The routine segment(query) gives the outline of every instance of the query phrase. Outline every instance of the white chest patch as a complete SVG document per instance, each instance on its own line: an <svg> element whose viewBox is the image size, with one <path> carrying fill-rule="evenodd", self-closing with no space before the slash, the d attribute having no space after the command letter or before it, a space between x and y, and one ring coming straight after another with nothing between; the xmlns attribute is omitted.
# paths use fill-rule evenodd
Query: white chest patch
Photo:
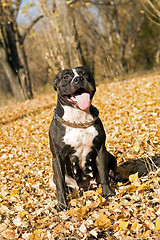
<svg viewBox="0 0 160 240"><path fill-rule="evenodd" d="M66 133L63 140L65 143L71 145L75 150L76 151L74 155L76 155L79 159L79 163L81 168L83 169L85 166L86 157L88 153L92 150L93 143L93 139L98 135L98 133L94 126L91 126L85 129L81 128L74 128L66 126ZM78 110L80 109L76 109L66 106L64 108L64 112L63 119L67 121L79 123L84 123L84 122L93 120L93 117L88 113L84 111Z"/></svg>

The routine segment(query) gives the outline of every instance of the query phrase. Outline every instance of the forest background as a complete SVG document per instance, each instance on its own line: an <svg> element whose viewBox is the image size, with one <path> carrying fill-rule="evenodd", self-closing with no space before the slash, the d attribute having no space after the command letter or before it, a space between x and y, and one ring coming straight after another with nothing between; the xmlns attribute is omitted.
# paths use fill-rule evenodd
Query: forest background
<svg viewBox="0 0 160 240"><path fill-rule="evenodd" d="M0 105L4 105L18 101L22 101L33 98L35 95L50 91L52 84L54 75L63 68L70 67L74 67L78 65L85 65L94 73L97 84L101 82L123 80L133 75L150 71L158 71L160 64L160 4L158 0L97 0L26 0L0 0L0 96Z"/></svg>

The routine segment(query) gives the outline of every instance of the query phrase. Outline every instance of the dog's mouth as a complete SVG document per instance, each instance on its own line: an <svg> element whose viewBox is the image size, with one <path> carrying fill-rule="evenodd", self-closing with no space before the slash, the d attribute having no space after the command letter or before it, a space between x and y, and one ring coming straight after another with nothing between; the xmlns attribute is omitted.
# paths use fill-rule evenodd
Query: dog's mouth
<svg viewBox="0 0 160 240"><path fill-rule="evenodd" d="M87 92L85 89L81 88L79 89L72 95L65 96L68 101L73 104L77 107L78 107L82 110L86 110L90 107L91 103L92 93Z"/></svg>

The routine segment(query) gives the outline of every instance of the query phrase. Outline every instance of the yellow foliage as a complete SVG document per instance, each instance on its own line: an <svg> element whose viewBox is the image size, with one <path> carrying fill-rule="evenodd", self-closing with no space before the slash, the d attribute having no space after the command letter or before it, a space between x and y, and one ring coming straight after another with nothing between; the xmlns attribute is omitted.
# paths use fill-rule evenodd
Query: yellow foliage
<svg viewBox="0 0 160 240"><path fill-rule="evenodd" d="M134 182L135 179L138 178L138 172L134 174L129 176L129 180L130 182Z"/></svg>
<svg viewBox="0 0 160 240"><path fill-rule="evenodd" d="M102 211L98 217L97 219L96 217L95 226L96 226L101 229L106 228L108 228L111 224L111 220L109 219L108 218Z"/></svg>
<svg viewBox="0 0 160 240"><path fill-rule="evenodd" d="M119 222L119 229L120 231L126 229L128 226L128 222L120 219Z"/></svg>
<svg viewBox="0 0 160 240"><path fill-rule="evenodd" d="M157 231L160 230L160 218L159 216L156 220L155 225L155 229L153 230Z"/></svg>
<svg viewBox="0 0 160 240"><path fill-rule="evenodd" d="M135 192L137 188L136 187L136 186L132 184L133 185L131 185L127 188L127 192Z"/></svg>
<svg viewBox="0 0 160 240"><path fill-rule="evenodd" d="M19 190L17 189L12 189L10 195L10 197L14 196L19 194Z"/></svg>

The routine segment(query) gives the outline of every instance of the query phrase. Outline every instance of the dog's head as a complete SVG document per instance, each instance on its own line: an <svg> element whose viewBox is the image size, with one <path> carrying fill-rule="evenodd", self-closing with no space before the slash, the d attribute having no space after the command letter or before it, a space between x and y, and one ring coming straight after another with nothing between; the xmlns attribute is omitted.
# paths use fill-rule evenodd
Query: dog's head
<svg viewBox="0 0 160 240"><path fill-rule="evenodd" d="M95 83L93 76L90 71L83 67L77 67L73 69L66 69L61 72L55 76L54 81L54 88L58 93L58 98L62 103L70 106L79 108L83 110L85 110L89 108L91 104L92 99L96 90Z"/></svg>

